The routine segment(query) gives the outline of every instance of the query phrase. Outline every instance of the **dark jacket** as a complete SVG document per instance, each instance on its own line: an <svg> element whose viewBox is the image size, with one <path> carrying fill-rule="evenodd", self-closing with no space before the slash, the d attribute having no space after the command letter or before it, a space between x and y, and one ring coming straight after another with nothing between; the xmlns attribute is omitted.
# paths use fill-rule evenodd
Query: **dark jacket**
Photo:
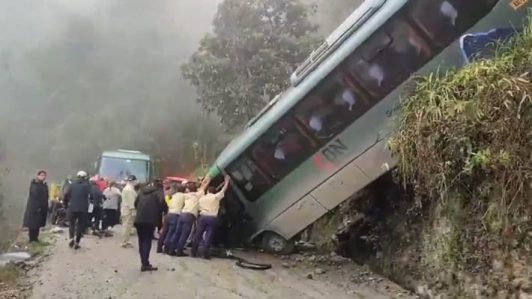
<svg viewBox="0 0 532 299"><path fill-rule="evenodd" d="M67 207L68 212L83 212L88 213L89 202L89 198L91 189L90 183L86 180L82 179L78 179L78 180L71 183L65 195L64 203Z"/></svg>
<svg viewBox="0 0 532 299"><path fill-rule="evenodd" d="M100 192L99 186L95 184L91 184L90 195L90 202L92 202L95 208L96 207L102 207L104 199L104 195L103 194L101 190Z"/></svg>
<svg viewBox="0 0 532 299"><path fill-rule="evenodd" d="M141 190L135 202L136 216L134 224L137 225L143 225L156 227L161 223L162 219L162 214L168 211L168 207L164 199L164 194L162 189L157 187L149 186Z"/></svg>
<svg viewBox="0 0 532 299"><path fill-rule="evenodd" d="M35 229L46 226L46 220L48 211L48 207L49 193L47 184L34 179L30 184L29 195L25 212L24 217L23 226L31 229Z"/></svg>

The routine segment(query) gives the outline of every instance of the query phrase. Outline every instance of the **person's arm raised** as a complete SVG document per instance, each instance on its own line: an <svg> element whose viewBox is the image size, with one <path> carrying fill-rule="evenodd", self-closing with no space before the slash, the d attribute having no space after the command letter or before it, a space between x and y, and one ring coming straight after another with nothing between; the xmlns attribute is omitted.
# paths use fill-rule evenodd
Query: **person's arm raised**
<svg viewBox="0 0 532 299"><path fill-rule="evenodd" d="M199 192L203 194L205 194L206 189L209 184L211 180L211 178L208 174L203 180L200 187L198 191Z"/></svg>
<svg viewBox="0 0 532 299"><path fill-rule="evenodd" d="M228 175L226 175L224 181L224 185L221 191L224 195L227 190L229 186L230 182L230 176Z"/></svg>

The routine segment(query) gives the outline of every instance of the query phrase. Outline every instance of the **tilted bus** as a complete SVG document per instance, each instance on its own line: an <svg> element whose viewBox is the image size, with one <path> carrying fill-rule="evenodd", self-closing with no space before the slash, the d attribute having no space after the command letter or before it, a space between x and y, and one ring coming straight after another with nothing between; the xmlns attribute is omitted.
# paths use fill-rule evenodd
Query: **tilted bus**
<svg viewBox="0 0 532 299"><path fill-rule="evenodd" d="M291 76L292 86L270 103L250 122L245 130L229 144L216 160L210 174L218 178L223 174L230 174L233 183L230 197L237 197L248 218L243 234L247 241L260 241L264 248L273 252L285 252L291 249L291 239L315 221L395 166L386 144L394 124L393 117L399 109L400 99L414 74L422 75L463 65L464 61L460 48L460 37L469 33L487 32L495 28L521 28L526 18L532 1L487 0L367 0L336 30L327 39Z"/></svg>

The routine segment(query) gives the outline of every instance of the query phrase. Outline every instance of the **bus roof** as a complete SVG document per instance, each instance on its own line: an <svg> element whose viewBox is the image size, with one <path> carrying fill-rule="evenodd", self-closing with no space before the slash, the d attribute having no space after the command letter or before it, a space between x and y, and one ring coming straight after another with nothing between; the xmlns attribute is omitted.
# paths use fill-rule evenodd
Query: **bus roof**
<svg viewBox="0 0 532 299"><path fill-rule="evenodd" d="M343 42L335 48L335 51L331 53L325 58L320 61L319 65L315 66L311 72L305 75L304 79L288 88L260 117L252 121L250 125L224 149L215 162L217 167L224 168L239 156L256 140L277 121L287 113L292 108L341 63L358 47L389 19L392 15L405 5L408 0L389 1L375 0L366 0L363 4L354 11L338 28L353 28L348 24L356 21L351 16L356 15L365 16L364 12L377 6L379 7L365 21L364 26L360 26L354 31L350 32L350 36L343 39ZM339 36L339 32L335 30L332 35Z"/></svg>
<svg viewBox="0 0 532 299"><path fill-rule="evenodd" d="M122 159L139 160L151 160L151 157L147 154L143 153L139 151L127 150L118 150L114 151L107 151L103 152L101 156L103 157L118 158Z"/></svg>

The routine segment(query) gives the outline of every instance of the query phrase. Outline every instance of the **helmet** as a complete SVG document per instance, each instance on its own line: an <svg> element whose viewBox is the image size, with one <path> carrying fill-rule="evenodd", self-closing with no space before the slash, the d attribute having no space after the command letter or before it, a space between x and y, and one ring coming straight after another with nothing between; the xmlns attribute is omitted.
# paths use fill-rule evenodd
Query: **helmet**
<svg viewBox="0 0 532 299"><path fill-rule="evenodd" d="M79 178L86 178L88 176L86 172L84 171L78 171L77 176Z"/></svg>

